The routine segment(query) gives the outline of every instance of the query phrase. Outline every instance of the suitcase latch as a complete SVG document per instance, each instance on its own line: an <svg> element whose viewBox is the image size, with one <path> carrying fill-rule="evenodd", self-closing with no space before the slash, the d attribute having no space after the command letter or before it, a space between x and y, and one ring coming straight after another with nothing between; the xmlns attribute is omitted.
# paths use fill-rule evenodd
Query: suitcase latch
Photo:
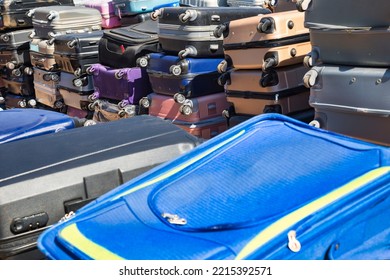
<svg viewBox="0 0 390 280"><path fill-rule="evenodd" d="M162 212L162 217L167 220L170 224L180 225L184 225L188 223L187 222L186 219L182 218L175 214L163 213Z"/></svg>

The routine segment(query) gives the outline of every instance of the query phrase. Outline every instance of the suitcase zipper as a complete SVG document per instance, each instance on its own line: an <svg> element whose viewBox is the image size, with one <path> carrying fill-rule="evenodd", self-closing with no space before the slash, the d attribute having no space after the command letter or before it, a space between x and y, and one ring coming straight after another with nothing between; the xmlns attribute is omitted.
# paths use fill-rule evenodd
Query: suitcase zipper
<svg viewBox="0 0 390 280"><path fill-rule="evenodd" d="M267 40L256 41L243 43L227 44L223 44L224 49L227 50L235 50L253 48L271 48L278 47L295 44L306 42L310 42L310 35L308 34L302 34L300 35L287 37L279 39Z"/></svg>

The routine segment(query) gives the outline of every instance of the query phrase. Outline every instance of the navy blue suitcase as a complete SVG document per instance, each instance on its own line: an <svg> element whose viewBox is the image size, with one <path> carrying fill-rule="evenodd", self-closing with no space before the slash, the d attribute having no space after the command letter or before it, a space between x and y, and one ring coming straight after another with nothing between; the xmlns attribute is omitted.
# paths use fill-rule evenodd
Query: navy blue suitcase
<svg viewBox="0 0 390 280"><path fill-rule="evenodd" d="M139 66L146 68L152 88L153 92L160 94L173 96L176 102L183 103L185 99L224 91L224 87L218 84L218 78L220 75L217 70L217 66L221 62L223 58L189 58L181 59L177 56L167 55L163 53L151 53L138 59Z"/></svg>
<svg viewBox="0 0 390 280"><path fill-rule="evenodd" d="M107 193L44 232L38 240L38 246L49 259L76 259L191 260L224 259L389 259L388 243L390 231L390 149L319 129L279 114L265 114L250 119L207 141L188 153L145 173Z"/></svg>

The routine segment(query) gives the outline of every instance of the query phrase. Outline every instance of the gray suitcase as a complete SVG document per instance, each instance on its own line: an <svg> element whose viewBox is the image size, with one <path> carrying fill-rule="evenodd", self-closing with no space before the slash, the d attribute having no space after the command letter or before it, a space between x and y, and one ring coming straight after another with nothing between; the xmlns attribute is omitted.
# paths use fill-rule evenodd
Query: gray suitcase
<svg viewBox="0 0 390 280"><path fill-rule="evenodd" d="M54 43L55 36L72 33L81 33L94 31L102 29L101 24L102 21L100 12L96 9L84 7L66 6L54 6L52 7L47 7L37 8L31 11L34 30L34 35L43 39L50 39L47 43Z"/></svg>
<svg viewBox="0 0 390 280"><path fill-rule="evenodd" d="M15 30L1 33L0 38L0 66L5 66L9 69L13 69L23 64L30 65L29 52L29 43L30 39L29 35L30 35L33 29L23 29L21 30Z"/></svg>
<svg viewBox="0 0 390 280"><path fill-rule="evenodd" d="M351 29L310 29L310 39L312 47L312 51L304 59L306 65L312 66L320 62L325 63L350 65L368 67L386 67L390 66L390 57L389 53L390 41L390 30L388 26L383 28Z"/></svg>
<svg viewBox="0 0 390 280"><path fill-rule="evenodd" d="M311 106L315 108L315 119L310 123L318 127L368 141L390 146L390 75L389 68L370 68L328 65L323 65L314 67L305 74L304 79L304 84L310 88L310 97L309 102Z"/></svg>
<svg viewBox="0 0 390 280"><path fill-rule="evenodd" d="M0 29L7 30L5 29L23 28L27 28L32 27L32 23L31 19L28 15L29 10L38 7L46 6L63 5L73 5L73 0L10 0L2 0L0 3L0 8L1 12L0 17Z"/></svg>
<svg viewBox="0 0 390 280"><path fill-rule="evenodd" d="M339 28L343 29L348 28L387 27L390 25L389 0L377 0L368 2L365 0L297 0L297 8L301 11L305 11L305 26L309 28Z"/></svg>
<svg viewBox="0 0 390 280"><path fill-rule="evenodd" d="M43 257L36 248L36 242L39 235L46 229L61 219L64 215L76 210L103 194L152 168L187 152L199 145L202 141L170 123L155 117L144 115L108 123L68 130L0 145L0 151L2 158L0 165L0 259L35 259Z"/></svg>

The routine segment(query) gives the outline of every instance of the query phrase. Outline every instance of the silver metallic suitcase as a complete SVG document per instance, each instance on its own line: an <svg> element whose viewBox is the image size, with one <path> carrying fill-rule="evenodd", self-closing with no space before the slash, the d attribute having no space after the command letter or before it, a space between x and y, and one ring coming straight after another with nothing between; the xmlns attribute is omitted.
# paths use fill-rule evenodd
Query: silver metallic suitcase
<svg viewBox="0 0 390 280"><path fill-rule="evenodd" d="M315 118L310 124L328 130L358 138L368 141L390 146L390 131L389 127L390 123L390 73L389 68L373 68L355 67L331 65L323 65L314 67L305 74L304 79L304 84L310 88L310 97L309 102L311 106L315 108Z"/></svg>

